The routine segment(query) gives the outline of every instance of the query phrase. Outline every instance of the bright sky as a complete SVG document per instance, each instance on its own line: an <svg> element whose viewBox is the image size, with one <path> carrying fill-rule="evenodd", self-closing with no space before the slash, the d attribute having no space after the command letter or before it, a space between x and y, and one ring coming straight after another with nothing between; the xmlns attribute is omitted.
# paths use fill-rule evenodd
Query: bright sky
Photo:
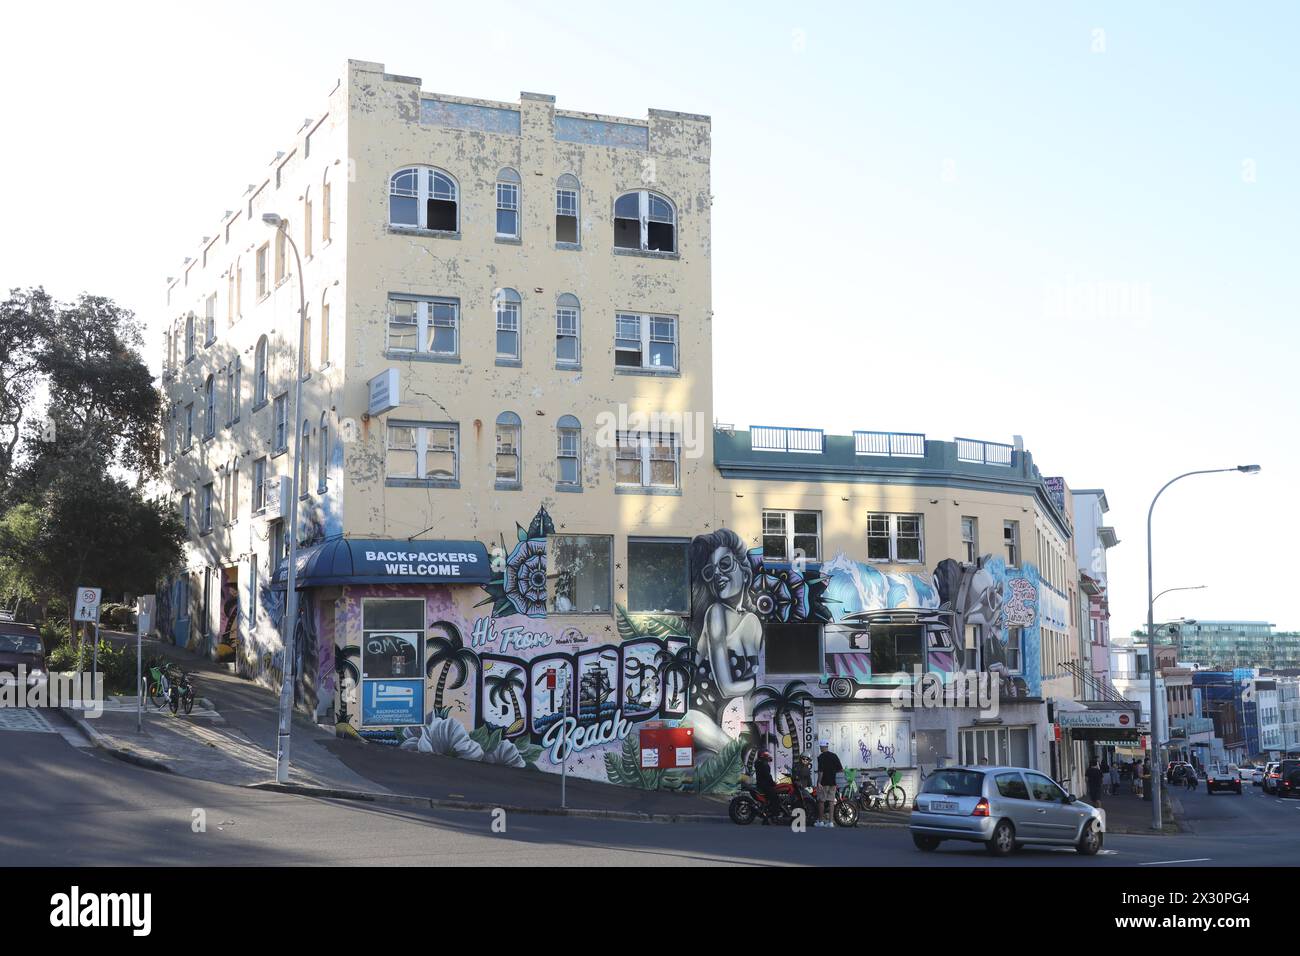
<svg viewBox="0 0 1300 956"><path fill-rule="evenodd" d="M560 107L640 117L652 106L713 116L715 417L724 422L912 431L1005 441L1020 433L1045 474L1063 474L1073 487L1105 487L1122 544L1110 552L1113 629L1122 634L1145 619L1145 509L1158 486L1183 470L1260 462L1263 474L1192 477L1163 496L1156 519L1156 588L1204 584L1208 589L1162 598L1156 617L1263 619L1300 629L1288 556L1300 537L1296 502L1298 451L1297 225L1300 221L1300 9L1293 4L1083 3L654 4L653 16L637 5L394 2L178 3L10 5L0 37L3 140L0 157L0 288L41 284L62 298L87 290L113 297L153 323L150 358L156 363L165 284L308 116L317 116L347 57L379 61L435 91L511 101L523 90L555 94Z"/></svg>

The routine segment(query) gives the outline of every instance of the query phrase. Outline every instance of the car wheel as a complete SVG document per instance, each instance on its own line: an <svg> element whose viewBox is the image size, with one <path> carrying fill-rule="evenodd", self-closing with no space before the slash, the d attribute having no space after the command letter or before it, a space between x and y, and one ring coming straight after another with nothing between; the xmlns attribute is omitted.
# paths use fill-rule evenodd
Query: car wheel
<svg viewBox="0 0 1300 956"><path fill-rule="evenodd" d="M853 682L849 678L838 677L831 680L829 684L829 691L832 697L836 699L847 699L852 696L854 688Z"/></svg>
<svg viewBox="0 0 1300 956"><path fill-rule="evenodd" d="M1086 825L1084 832L1076 848L1079 853L1086 856L1095 855L1102 849L1103 835L1100 827L1094 820Z"/></svg>
<svg viewBox="0 0 1300 956"><path fill-rule="evenodd" d="M992 837L985 845L988 852L995 856L1004 857L1010 854L1015 849L1014 829L1009 821L1003 820L996 825Z"/></svg>
<svg viewBox="0 0 1300 956"><path fill-rule="evenodd" d="M929 852L935 851L939 846L941 842L939 838L931 836L919 834L913 834L912 838L915 846L922 851Z"/></svg>

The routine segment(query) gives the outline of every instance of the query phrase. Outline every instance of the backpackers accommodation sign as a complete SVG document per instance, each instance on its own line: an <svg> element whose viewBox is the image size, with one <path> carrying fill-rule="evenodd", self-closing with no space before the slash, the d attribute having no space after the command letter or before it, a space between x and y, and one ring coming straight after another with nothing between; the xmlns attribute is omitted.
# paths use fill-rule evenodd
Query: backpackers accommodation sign
<svg viewBox="0 0 1300 956"><path fill-rule="evenodd" d="M437 578L454 578L471 576L465 570L467 565L471 566L480 565L480 556L475 550L467 551L445 550L367 549L362 553L365 563L370 566L371 573L402 577Z"/></svg>

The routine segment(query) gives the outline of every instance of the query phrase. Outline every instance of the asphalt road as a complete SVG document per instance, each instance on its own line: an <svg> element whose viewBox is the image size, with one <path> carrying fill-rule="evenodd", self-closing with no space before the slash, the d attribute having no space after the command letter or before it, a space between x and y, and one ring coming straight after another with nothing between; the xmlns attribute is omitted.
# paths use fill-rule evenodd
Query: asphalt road
<svg viewBox="0 0 1300 956"><path fill-rule="evenodd" d="M123 763L93 748L75 747L60 733L0 728L0 793L4 794L5 827L0 828L0 865L430 865L774 865L859 864L869 866L1055 866L1088 867L1193 865L1291 865L1300 855L1300 799L1282 803L1250 787L1243 796L1190 794L1182 798L1196 832L1171 836L1110 835L1102 855L1087 860L1068 850L1026 849L1006 860L993 860L978 847L947 843L935 854L915 850L905 829L810 830L796 834L786 829L709 824L670 825L516 814L505 819L505 833L493 833L490 814L389 807L256 791L158 773ZM196 833L192 822L201 816L207 826Z"/></svg>

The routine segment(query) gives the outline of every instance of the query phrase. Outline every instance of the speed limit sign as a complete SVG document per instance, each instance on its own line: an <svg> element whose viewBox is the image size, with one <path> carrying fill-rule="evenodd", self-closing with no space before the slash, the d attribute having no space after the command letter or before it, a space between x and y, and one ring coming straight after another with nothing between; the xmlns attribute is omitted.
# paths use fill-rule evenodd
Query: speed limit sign
<svg viewBox="0 0 1300 956"><path fill-rule="evenodd" d="M76 591L76 605L74 611L74 621L85 622L97 623L99 619L99 614L102 592L100 588L78 587Z"/></svg>

